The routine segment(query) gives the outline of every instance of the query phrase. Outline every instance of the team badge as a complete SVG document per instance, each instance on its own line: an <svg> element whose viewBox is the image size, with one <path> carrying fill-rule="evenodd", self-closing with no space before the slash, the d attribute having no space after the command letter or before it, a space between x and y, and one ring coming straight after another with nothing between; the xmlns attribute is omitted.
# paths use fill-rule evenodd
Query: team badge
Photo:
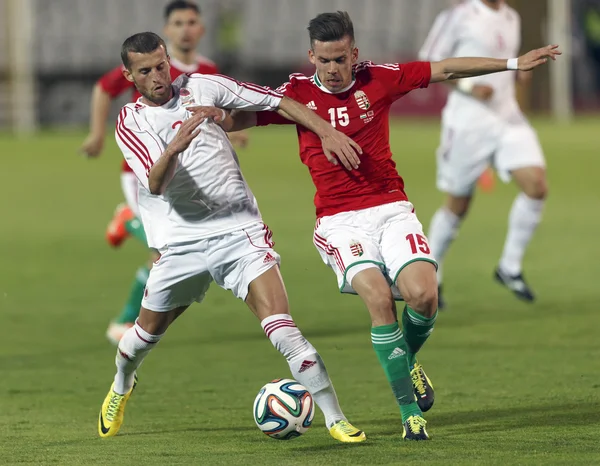
<svg viewBox="0 0 600 466"><path fill-rule="evenodd" d="M359 257L363 255L364 254L364 250L360 242L355 242L350 245L350 250L353 256Z"/></svg>
<svg viewBox="0 0 600 466"><path fill-rule="evenodd" d="M181 88L179 92L180 100L182 106L184 107L189 106L195 104L195 100L191 91L189 88Z"/></svg>
<svg viewBox="0 0 600 466"><path fill-rule="evenodd" d="M366 110L370 108L370 102L367 96L363 91L359 90L354 93L354 95L355 99L360 109Z"/></svg>

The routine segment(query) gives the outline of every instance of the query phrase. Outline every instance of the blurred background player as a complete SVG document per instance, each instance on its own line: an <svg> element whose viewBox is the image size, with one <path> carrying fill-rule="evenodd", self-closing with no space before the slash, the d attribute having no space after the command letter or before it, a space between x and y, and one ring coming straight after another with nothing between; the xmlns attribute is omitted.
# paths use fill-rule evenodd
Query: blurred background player
<svg viewBox="0 0 600 466"><path fill-rule="evenodd" d="M446 201L433 216L428 235L433 254L438 261L439 301L440 309L445 304L441 294L442 266L445 255L468 211L477 180L489 165L493 166L502 180L508 182L512 177L520 191L512 206L509 216L508 231L502 255L494 273L495 279L524 301L534 302L534 294L526 282L522 273L522 263L525 251L541 219L545 200L548 192L544 157L536 134L521 111L516 97L515 84L516 78L527 79L521 72L509 72L464 79L452 84L453 88L442 114L442 127L441 142L437 152L437 187L447 194ZM521 22L518 13L502 0L469 0L442 12L437 18L419 54L421 60L439 60L450 57L480 56L501 57L518 55L521 41Z"/></svg>
<svg viewBox="0 0 600 466"><path fill-rule="evenodd" d="M164 12L164 32L169 44L172 80L184 73L214 74L218 72L216 63L197 53L198 45L205 32L200 8L196 3L185 0L175 0L166 5ZM91 102L90 131L80 150L90 157L98 157L103 149L106 132L106 126L112 101L126 91L132 91L132 101L136 101L140 96L133 83L127 80L123 74L123 66L118 66L101 77L94 88ZM139 211L137 205L138 181L126 162L122 160L121 184L126 203L118 206L106 232L107 241L114 247L119 247L128 236L134 236L146 245L146 238L142 224L139 219ZM148 274L154 260L158 257L155 252L151 252L151 260L137 269L128 299L120 314L110 323L106 333L107 338L116 345L125 331L133 325L138 314ZM234 144L244 146L247 142L247 135L241 132L229 135Z"/></svg>

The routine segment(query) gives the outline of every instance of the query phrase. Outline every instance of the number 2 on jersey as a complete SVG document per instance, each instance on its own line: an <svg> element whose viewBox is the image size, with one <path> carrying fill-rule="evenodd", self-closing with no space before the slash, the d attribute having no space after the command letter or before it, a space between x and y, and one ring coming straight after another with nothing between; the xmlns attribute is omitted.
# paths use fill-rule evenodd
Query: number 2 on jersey
<svg viewBox="0 0 600 466"><path fill-rule="evenodd" d="M406 239L410 244L413 255L420 251L425 254L430 254L430 249L426 239L423 235L417 234L407 234Z"/></svg>
<svg viewBox="0 0 600 466"><path fill-rule="evenodd" d="M347 107L340 107L338 108L329 108L328 112L330 117L331 125L335 128L338 122L340 126L349 126L350 120Z"/></svg>

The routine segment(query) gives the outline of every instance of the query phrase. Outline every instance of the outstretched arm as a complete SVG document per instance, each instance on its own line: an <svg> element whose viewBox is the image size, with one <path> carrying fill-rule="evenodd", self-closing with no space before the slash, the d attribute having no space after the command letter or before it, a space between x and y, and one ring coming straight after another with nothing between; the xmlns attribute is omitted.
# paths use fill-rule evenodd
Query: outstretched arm
<svg viewBox="0 0 600 466"><path fill-rule="evenodd" d="M358 154L362 154L362 148L351 139L331 126L330 124L315 113L296 101L284 96L277 107L277 112L284 117L307 128L319 136L321 140L324 154L331 163L338 165L338 158L347 170L358 169L360 162ZM195 115L200 115L206 118L211 118L221 126L226 132L237 131L255 126L257 121L256 113L251 111L242 111L236 108L230 112L211 106L200 106L187 109Z"/></svg>
<svg viewBox="0 0 600 466"><path fill-rule="evenodd" d="M482 75L509 70L515 70L528 71L546 63L549 58L556 61L556 56L562 54L558 49L558 45L550 45L529 52L517 58L507 60L503 59L483 58L450 58L435 62L431 62L431 83Z"/></svg>

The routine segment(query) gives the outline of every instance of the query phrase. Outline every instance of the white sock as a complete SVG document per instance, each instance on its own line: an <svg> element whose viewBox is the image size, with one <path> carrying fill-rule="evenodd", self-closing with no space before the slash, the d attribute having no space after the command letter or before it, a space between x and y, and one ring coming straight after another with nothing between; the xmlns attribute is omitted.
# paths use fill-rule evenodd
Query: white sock
<svg viewBox="0 0 600 466"><path fill-rule="evenodd" d="M114 381L114 391L119 394L126 394L133 386L135 372L142 362L145 357L148 353L164 335L152 335L143 330L136 321L133 327L126 331L119 343L117 350L116 361L117 371Z"/></svg>
<svg viewBox="0 0 600 466"><path fill-rule="evenodd" d="M522 192L516 198L512 206L509 216L509 222L508 231L501 259L499 265L502 271L511 276L520 274L522 269L522 262L526 248L542 218L542 213L545 201L530 198Z"/></svg>
<svg viewBox="0 0 600 466"><path fill-rule="evenodd" d="M445 207L441 207L435 212L430 224L428 238L430 247L433 255L438 263L438 268L437 273L438 283L442 284L442 264L446 253L449 247L456 236L461 223L461 218Z"/></svg>
<svg viewBox="0 0 600 466"><path fill-rule="evenodd" d="M315 349L304 337L296 326L291 316L286 314L276 314L263 319L261 325L267 336L275 347L287 360L294 379L307 388L311 394L314 401L324 413L326 426L329 428L341 420L346 420L338 401L337 396L324 364L321 358Z"/></svg>

